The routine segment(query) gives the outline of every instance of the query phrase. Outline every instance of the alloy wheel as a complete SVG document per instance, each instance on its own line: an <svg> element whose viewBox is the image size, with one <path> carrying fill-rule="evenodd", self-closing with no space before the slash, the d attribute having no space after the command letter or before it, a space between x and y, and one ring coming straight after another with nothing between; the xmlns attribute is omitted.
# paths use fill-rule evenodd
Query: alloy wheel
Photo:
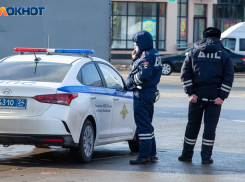
<svg viewBox="0 0 245 182"><path fill-rule="evenodd" d="M164 63L163 66L162 73L163 75L167 75L171 73L172 71L171 65L167 63Z"/></svg>
<svg viewBox="0 0 245 182"><path fill-rule="evenodd" d="M87 157L90 157L93 152L93 146L94 142L93 144L94 139L93 132L92 128L90 126L86 126L83 138L84 144L83 149L84 147L84 152Z"/></svg>

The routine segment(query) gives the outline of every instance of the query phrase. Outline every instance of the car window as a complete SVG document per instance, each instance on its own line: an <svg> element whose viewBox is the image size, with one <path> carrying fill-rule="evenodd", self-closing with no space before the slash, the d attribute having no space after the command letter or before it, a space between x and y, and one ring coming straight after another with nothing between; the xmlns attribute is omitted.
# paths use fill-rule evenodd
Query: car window
<svg viewBox="0 0 245 182"><path fill-rule="evenodd" d="M226 39L222 39L221 41L224 46L225 46L226 42Z"/></svg>
<svg viewBox="0 0 245 182"><path fill-rule="evenodd" d="M236 39L230 38L224 38L226 39L222 39L222 42L225 47L230 49L234 51L235 51ZM224 40L224 44L223 42Z"/></svg>
<svg viewBox="0 0 245 182"><path fill-rule="evenodd" d="M104 64L98 63L99 66L104 76L107 86L110 88L123 90L124 89L124 85L121 77L110 67Z"/></svg>
<svg viewBox="0 0 245 182"><path fill-rule="evenodd" d="M1 62L0 65L0 80L7 80L26 81L47 82L56 82L61 83L72 66L71 64L54 63L46 62L39 62L37 65L36 69L36 73L34 73L36 64L34 62L24 61L12 61L10 62Z"/></svg>
<svg viewBox="0 0 245 182"><path fill-rule="evenodd" d="M82 67L79 72L77 77L78 81L82 83L84 85L90 86L101 87L103 86L102 81L97 69L93 63L89 64L88 64Z"/></svg>
<svg viewBox="0 0 245 182"><path fill-rule="evenodd" d="M245 39L240 39L240 51L245 51Z"/></svg>

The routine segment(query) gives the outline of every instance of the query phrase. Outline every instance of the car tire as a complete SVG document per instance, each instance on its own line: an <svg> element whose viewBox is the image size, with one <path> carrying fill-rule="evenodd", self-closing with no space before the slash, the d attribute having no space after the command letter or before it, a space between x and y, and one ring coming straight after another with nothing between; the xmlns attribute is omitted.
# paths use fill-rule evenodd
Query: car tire
<svg viewBox="0 0 245 182"><path fill-rule="evenodd" d="M172 73L173 69L172 65L170 63L166 62L165 62L163 63L162 64L163 68L162 71L162 75L170 75Z"/></svg>
<svg viewBox="0 0 245 182"><path fill-rule="evenodd" d="M78 163L85 163L89 162L92 158L94 149L94 145L95 135L93 126L90 120L86 119L82 128L81 134L80 137L79 146L70 148L70 154L73 161L73 162Z"/></svg>
<svg viewBox="0 0 245 182"><path fill-rule="evenodd" d="M129 140L128 143L129 147L132 153L133 152L139 152L140 146L140 141L138 136L138 132L136 128L134 139L133 140Z"/></svg>

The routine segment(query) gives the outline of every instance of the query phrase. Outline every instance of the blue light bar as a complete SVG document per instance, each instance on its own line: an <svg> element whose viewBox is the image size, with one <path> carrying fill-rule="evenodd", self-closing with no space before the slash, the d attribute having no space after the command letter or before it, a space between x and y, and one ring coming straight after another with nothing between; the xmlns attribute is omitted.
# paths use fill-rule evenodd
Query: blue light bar
<svg viewBox="0 0 245 182"><path fill-rule="evenodd" d="M65 49L55 49L55 52L58 53L72 53L87 54L93 54L94 52L94 50L79 50Z"/></svg>

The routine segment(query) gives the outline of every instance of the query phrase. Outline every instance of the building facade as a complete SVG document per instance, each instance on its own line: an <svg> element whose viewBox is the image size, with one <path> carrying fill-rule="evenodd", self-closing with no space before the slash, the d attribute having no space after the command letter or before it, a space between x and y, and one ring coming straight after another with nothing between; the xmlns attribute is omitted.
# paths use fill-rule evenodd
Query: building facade
<svg viewBox="0 0 245 182"><path fill-rule="evenodd" d="M133 47L133 43L132 38L134 33L143 30L147 30L152 34L154 42L154 47L159 51L161 55L168 54L174 54L184 50L193 43L203 38L202 35L203 30L207 27L213 26L218 28L223 31L237 23L244 21L245 15L245 0L131 0L112 0L111 35L111 49L112 63L117 64L129 63Z"/></svg>

